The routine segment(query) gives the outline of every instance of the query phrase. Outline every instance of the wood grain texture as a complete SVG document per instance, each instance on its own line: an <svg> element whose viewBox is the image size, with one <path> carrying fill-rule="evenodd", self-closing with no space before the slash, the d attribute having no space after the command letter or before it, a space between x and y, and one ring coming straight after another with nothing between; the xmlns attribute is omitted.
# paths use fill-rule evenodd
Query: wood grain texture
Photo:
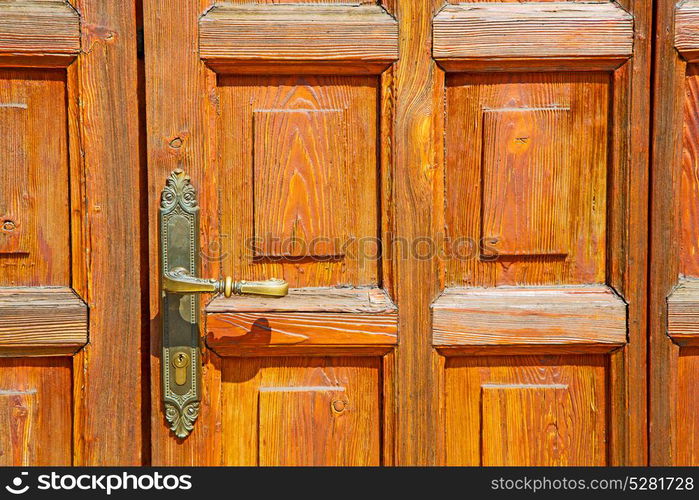
<svg viewBox="0 0 699 500"><path fill-rule="evenodd" d="M584 465L605 465L607 461L606 435L607 403L606 383L607 363L604 355L588 356L544 356L448 358L446 365L446 431L447 465L537 465L541 466Z"/></svg>
<svg viewBox="0 0 699 500"><path fill-rule="evenodd" d="M216 299L207 308L207 345L221 356L238 354L238 350L252 347L307 346L348 347L390 346L397 344L397 311L385 292L379 289L339 289L307 288L291 290L289 296L279 299L266 299L245 297L240 300Z"/></svg>
<svg viewBox="0 0 699 500"><path fill-rule="evenodd" d="M605 287L571 287L567 288L537 287L513 287L486 289L446 289L433 305L433 342L437 346L484 345L508 345L573 344L608 345L612 348L626 343L626 304L612 291Z"/></svg>
<svg viewBox="0 0 699 500"><path fill-rule="evenodd" d="M211 248L202 247L208 258L221 258L224 273L238 279L254 280L272 277L283 278L294 288L343 285L378 286L378 228L379 170L377 166L378 84L376 77L356 76L222 76L218 78L219 113L218 117L220 186L221 240L211 240ZM296 127L281 128L282 121L273 126L255 127L254 115L270 110L300 119ZM275 244L264 231L286 238ZM338 110L335 121L327 119ZM334 121L336 129L329 128Z"/></svg>
<svg viewBox="0 0 699 500"><path fill-rule="evenodd" d="M675 15L674 30L674 45L683 57L690 62L695 62L699 56L699 1L693 0L685 0L677 4Z"/></svg>
<svg viewBox="0 0 699 500"><path fill-rule="evenodd" d="M389 142L393 156L394 179L391 187L393 195L388 212L394 212L391 231L395 238L412 243L419 239L438 241L437 235L442 225L439 214L440 194L443 190L444 114L444 76L432 58L432 20L443 3L439 0L411 2L389 0L385 4L400 22L400 58L394 66L392 135ZM409 257L400 246L395 244L389 264L394 277L393 297L398 307L400 340L395 356L395 460L398 465L437 465L444 459L440 436L443 432L440 401L440 357L431 346L431 325L429 307L438 294L441 282L437 255L420 258Z"/></svg>
<svg viewBox="0 0 699 500"><path fill-rule="evenodd" d="M86 305L69 287L27 287L25 288L0 288L0 357L4 348L15 348L22 347L26 350L34 349L39 353L44 347L54 352L60 351L64 354L72 354L88 342L88 313Z"/></svg>
<svg viewBox="0 0 699 500"><path fill-rule="evenodd" d="M607 145L608 137L609 76L603 73L571 73L447 74L445 223L446 235L446 286L481 286L604 283L607 251L606 222L608 159ZM522 132L500 130L489 117L499 111L501 118ZM500 253L499 244L503 249L498 258L479 258ZM492 244L492 238L502 239L503 243ZM518 141L529 141L530 150Z"/></svg>
<svg viewBox="0 0 699 500"><path fill-rule="evenodd" d="M633 17L614 3L525 2L521 3L463 3L444 7L434 19L433 52L436 60L483 59L537 59L572 60L604 58L620 61L631 56L633 44Z"/></svg>
<svg viewBox="0 0 699 500"><path fill-rule="evenodd" d="M65 357L46 359L0 359L0 466L69 466L72 462L72 425L71 392L72 380L70 359Z"/></svg>
<svg viewBox="0 0 699 500"><path fill-rule="evenodd" d="M68 145L65 77L59 70L17 69L0 68L0 133L3 138L0 145L0 286L25 286L70 285L71 267L68 155Z"/></svg>
<svg viewBox="0 0 699 500"><path fill-rule="evenodd" d="M255 5L238 6L230 4L222 4L213 8L200 19L199 44L201 57L205 60L303 61L324 62L343 61L352 62L363 61L389 64L398 58L398 23L380 7L375 5L344 6L316 5L281 5L277 6Z"/></svg>
<svg viewBox="0 0 699 500"><path fill-rule="evenodd" d="M613 353L610 358L611 374L611 421L609 438L610 464L647 464L647 413L648 409L647 380L647 353L648 233L649 139L651 109L650 90L650 76L653 3L646 0L620 0L618 4L634 16L634 56L613 73L612 117L612 139L610 147L611 176L609 180L608 253L607 283L617 291L628 304L628 320L629 344L620 352Z"/></svg>
<svg viewBox="0 0 699 500"><path fill-rule="evenodd" d="M680 274L692 277L699 277L699 209L697 201L699 196L699 67L695 64L690 64L687 68L684 84L685 89L684 106L684 123L682 129L682 147L681 168L679 182L679 211L678 215Z"/></svg>
<svg viewBox="0 0 699 500"><path fill-rule="evenodd" d="M555 255L566 257L571 238L568 233L570 180L570 157L561 153L570 149L570 110L557 108L519 109L483 109L483 139L481 229L482 253L493 256L538 255Z"/></svg>
<svg viewBox="0 0 699 500"><path fill-rule="evenodd" d="M82 230L73 234L83 236L74 241L73 255L76 265L73 288L80 290L90 310L89 319L90 344L74 359L75 389L74 394L74 465L138 465L142 463L141 354L141 277L139 201L143 195L140 190L138 103L136 71L136 41L135 2L105 2L101 0L75 0L73 5L81 14L81 54L69 69L71 87L68 92L71 112L70 130L77 133L71 151L72 172L80 172L71 181L71 187L82 196L71 205L77 224L82 223Z"/></svg>
<svg viewBox="0 0 699 500"><path fill-rule="evenodd" d="M696 382L699 377L699 348L695 347L680 348L676 365L677 373L675 387L670 386L674 378L666 381L666 390L677 395L672 404L677 421L673 427L676 429L676 446L672 451L672 464L679 466L696 466L699 462L699 420L696 415L696 409L699 405L699 387Z"/></svg>
<svg viewBox="0 0 699 500"><path fill-rule="evenodd" d="M699 280L693 279L682 279L667 299L667 333L676 342L681 343L695 339L699 339Z"/></svg>
<svg viewBox="0 0 699 500"><path fill-rule="evenodd" d="M690 186L682 181L690 171L692 151L696 146L685 141L694 141L688 133L693 127L695 110L690 108L694 96L692 71L675 47L676 26L675 22L676 2L655 2L656 38L654 44L653 76L652 149L650 196L650 224L651 228L650 259L650 274L645 286L649 294L648 317L650 366L648 383L650 404L649 413L649 464L654 465L670 465L682 463L677 459L682 456L685 464L688 456L679 451L690 438L692 422L686 418L687 412L697 412L689 405L681 416L678 412L679 400L690 404L692 399L680 393L679 388L697 384L692 378L692 351L679 348L668 335L668 298L678 283L685 260L682 241L683 225L689 222L680 207L697 200L690 198L684 203L683 197L692 195L683 189ZM681 352L687 352L689 357L682 359Z"/></svg>
<svg viewBox="0 0 699 500"><path fill-rule="evenodd" d="M0 5L0 55L66 56L65 66L80 52L81 47L80 30L80 17L70 4L63 0L1 0Z"/></svg>
<svg viewBox="0 0 699 500"><path fill-rule="evenodd" d="M346 216L349 194L348 150L347 119L344 109L300 110L258 110L253 112L254 204L254 235L260 241L255 250L256 257L308 256L321 257L343 257L342 246L348 240Z"/></svg>
<svg viewBox="0 0 699 500"><path fill-rule="evenodd" d="M213 146L216 142L216 75L204 66L197 51L198 18L213 5L212 0L181 0L165 7L159 0L143 0L145 58L146 126L148 157L148 215L150 302L150 357L151 403L150 420L151 462L155 465L215 465L221 462L221 453L220 358L210 351L203 350L202 398L199 417L193 433L184 441L174 439L164 417L160 383L161 321L161 278L159 262L159 245L158 218L159 196L169 172L181 167L191 178L200 202L200 230L201 248L206 254L201 263L201 276L212 277L221 275L219 254L212 255L211 248L220 243L218 190L225 188L219 183L216 153Z"/></svg>
<svg viewBox="0 0 699 500"><path fill-rule="evenodd" d="M375 357L291 358L268 358L226 359L223 366L223 464L231 465L380 465L381 438L379 421L381 417L380 394L381 360Z"/></svg>

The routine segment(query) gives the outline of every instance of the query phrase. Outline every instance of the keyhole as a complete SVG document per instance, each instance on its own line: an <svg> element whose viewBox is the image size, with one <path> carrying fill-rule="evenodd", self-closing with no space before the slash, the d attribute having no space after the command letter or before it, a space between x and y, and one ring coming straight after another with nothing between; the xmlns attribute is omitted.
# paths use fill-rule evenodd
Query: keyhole
<svg viewBox="0 0 699 500"><path fill-rule="evenodd" d="M178 352L173 358L172 363L175 368L175 383L180 386L185 384L187 380L187 368L189 364L189 357L186 353Z"/></svg>

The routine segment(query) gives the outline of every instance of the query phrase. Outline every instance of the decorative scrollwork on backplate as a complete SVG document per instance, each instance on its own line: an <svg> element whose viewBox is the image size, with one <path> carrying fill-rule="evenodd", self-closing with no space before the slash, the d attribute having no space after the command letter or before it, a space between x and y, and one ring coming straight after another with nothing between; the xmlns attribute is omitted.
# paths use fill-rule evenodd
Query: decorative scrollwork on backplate
<svg viewBox="0 0 699 500"><path fill-rule="evenodd" d="M162 298L162 378L165 415L171 429L178 438L185 439L193 428L199 412L200 386L199 340L200 335L199 314L199 297L195 294L165 292ZM179 168L170 173L161 194L160 203L161 268L163 276L181 266L190 276L196 276L198 271L199 241L199 210L196 191L187 174ZM172 356L182 352L190 357L189 372L185 378L177 378L172 363Z"/></svg>
<svg viewBox="0 0 699 500"><path fill-rule="evenodd" d="M174 404L165 401L165 413L166 419L170 425L170 429L174 432L177 437L181 439L187 437L194 427L194 423L198 417L200 408L200 401L192 401L181 408Z"/></svg>
<svg viewBox="0 0 699 500"><path fill-rule="evenodd" d="M191 184L191 179L183 170L178 168L171 172L166 181L166 184L161 195L161 209L168 211L174 207L178 203L182 208L191 213L197 209L198 205L195 188Z"/></svg>

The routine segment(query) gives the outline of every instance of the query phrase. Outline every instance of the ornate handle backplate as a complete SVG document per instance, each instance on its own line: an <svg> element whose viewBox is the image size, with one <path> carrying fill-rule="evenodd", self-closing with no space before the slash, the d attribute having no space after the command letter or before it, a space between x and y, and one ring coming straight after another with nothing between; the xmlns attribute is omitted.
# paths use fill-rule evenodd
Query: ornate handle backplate
<svg viewBox="0 0 699 500"><path fill-rule="evenodd" d="M228 297L232 295L253 294L280 297L288 293L288 285L285 281L274 279L256 282L234 281L229 277L220 280L198 278L199 266L199 208L195 190L188 177L180 168L170 174L161 195L160 211L161 260L163 300L162 343L162 378L165 415L171 429L179 439L189 435L199 414L201 388L200 383L201 367L199 321L199 293L221 293Z"/></svg>

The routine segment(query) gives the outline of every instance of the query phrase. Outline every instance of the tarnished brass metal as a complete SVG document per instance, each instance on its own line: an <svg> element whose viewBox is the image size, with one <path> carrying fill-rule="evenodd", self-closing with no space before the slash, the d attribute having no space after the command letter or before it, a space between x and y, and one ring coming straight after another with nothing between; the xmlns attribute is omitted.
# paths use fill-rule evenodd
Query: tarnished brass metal
<svg viewBox="0 0 699 500"><path fill-rule="evenodd" d="M247 295L251 294L278 297L282 297L288 294L288 285L284 280L274 279L263 281L248 282L246 281L234 282L229 276L221 280L196 278L189 275L186 269L178 268L165 274L163 278L163 288L166 292L175 293L221 293L228 297L232 295Z"/></svg>
<svg viewBox="0 0 699 500"><path fill-rule="evenodd" d="M178 352L173 358L172 363L174 367L175 371L175 383L180 386L185 385L187 378L187 369L189 365L190 359L188 355L184 352Z"/></svg>
<svg viewBox="0 0 699 500"><path fill-rule="evenodd" d="M224 294L227 298L233 295L251 294L281 297L288 293L288 285L284 280L273 279L259 282L233 281L229 276L221 280L199 278L199 209L195 190L188 177L180 168L170 174L161 195L160 209L161 262L163 295L162 372L163 394L166 420L177 437L184 438L189 435L199 414L201 395L200 377L201 369L199 318L200 314L198 293Z"/></svg>

